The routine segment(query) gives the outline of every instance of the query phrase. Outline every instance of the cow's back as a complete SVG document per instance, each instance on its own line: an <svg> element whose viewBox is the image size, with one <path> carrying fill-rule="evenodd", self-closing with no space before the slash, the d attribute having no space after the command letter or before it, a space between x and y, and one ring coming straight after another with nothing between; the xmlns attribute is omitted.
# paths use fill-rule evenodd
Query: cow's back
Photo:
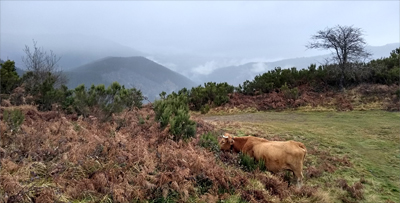
<svg viewBox="0 0 400 203"><path fill-rule="evenodd" d="M252 157L254 157L253 152L252 150L255 145L265 142L267 142L269 141L263 138L256 137L250 136L248 136L247 142L245 144L242 149L242 153L244 153L250 155Z"/></svg>
<svg viewBox="0 0 400 203"><path fill-rule="evenodd" d="M267 142L261 142L253 146L253 147L250 153L252 153L254 158L257 160L263 159L266 163L267 169L273 172L276 172L283 169L288 169L292 170L297 167L302 167L304 158L306 151L304 144L294 141L271 141Z"/></svg>

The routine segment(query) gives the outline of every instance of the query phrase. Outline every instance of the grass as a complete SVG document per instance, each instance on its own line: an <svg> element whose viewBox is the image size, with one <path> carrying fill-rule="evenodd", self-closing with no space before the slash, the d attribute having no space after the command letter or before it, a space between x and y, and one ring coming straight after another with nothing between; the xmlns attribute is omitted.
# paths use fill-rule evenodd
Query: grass
<svg viewBox="0 0 400 203"><path fill-rule="evenodd" d="M271 139L278 138L286 140L292 139L303 142L310 152L306 159L305 168L326 163L320 156L312 151L327 152L333 156L342 157L339 161L348 159L351 164L339 167L332 173L323 173L321 177L305 180L305 184L319 186L320 190L328 192L331 198L339 203L344 191L334 186L339 179L345 179L350 186L359 181L364 181L364 198L359 202L400 202L400 146L399 129L400 113L396 112L377 111L323 112L289 111L283 112L264 112L248 114L217 116L208 116L204 119L215 121L224 130L231 132L238 132L248 134L256 134Z"/></svg>
<svg viewBox="0 0 400 203"><path fill-rule="evenodd" d="M170 141L168 130L160 130L158 122L152 122L156 117L151 105L128 113L123 117L129 125L121 125L117 122L98 123L94 120L69 118L54 112L37 112L33 106L29 109L21 108L26 117L19 130L13 134L4 121L0 120L0 131L6 135L1 137L0 144L0 202L250 202L283 202L287 203L312 202L399 202L399 188L398 175L399 159L397 122L400 114L380 111L326 112L285 111L279 112L247 113L243 112L220 116L196 116L197 136L186 143ZM217 144L218 138L225 131L240 136L252 134L274 140L297 140L307 145L308 153L304 166L304 183L301 189L297 190L294 185L288 186L293 176L290 172L274 174L257 169L250 171L244 169L240 161L240 155L227 152L219 152ZM150 118L142 124L140 118ZM113 120L121 120L120 115ZM10 110L2 107L0 111ZM203 119L214 124L206 123Z"/></svg>

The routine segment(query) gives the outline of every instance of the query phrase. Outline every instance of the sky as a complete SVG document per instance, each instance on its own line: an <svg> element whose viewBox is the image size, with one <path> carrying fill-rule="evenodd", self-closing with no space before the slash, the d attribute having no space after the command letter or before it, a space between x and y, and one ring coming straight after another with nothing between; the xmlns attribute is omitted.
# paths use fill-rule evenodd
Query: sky
<svg viewBox="0 0 400 203"><path fill-rule="evenodd" d="M399 22L400 1L5 1L1 0L0 5L0 35L31 35L40 34L57 35L80 34L107 39L143 52L153 54L185 54L212 57L229 57L241 61L259 60L270 61L287 58L312 56L328 52L323 50L309 50L304 46L310 41L310 37L319 30L338 25L346 25L361 28L364 32L364 37L368 45L379 46L400 41ZM0 37L0 44L5 43Z"/></svg>

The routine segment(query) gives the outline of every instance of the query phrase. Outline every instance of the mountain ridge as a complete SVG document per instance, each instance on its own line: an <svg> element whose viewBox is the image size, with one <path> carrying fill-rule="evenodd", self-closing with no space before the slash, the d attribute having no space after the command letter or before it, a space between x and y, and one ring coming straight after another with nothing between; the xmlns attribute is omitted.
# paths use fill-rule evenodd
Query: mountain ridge
<svg viewBox="0 0 400 203"><path fill-rule="evenodd" d="M306 57L291 58L269 62L250 62L240 65L236 65L218 68L214 70L209 74L205 75L199 75L196 81L199 82L207 82L211 81L216 82L226 82L229 84L236 86L242 83L247 80L252 80L255 76L263 73L273 69L277 67L281 67L283 69L295 67L298 69L304 69L313 64L321 65L324 64L326 58L330 58L330 54ZM366 50L371 51L373 55L370 59L378 59L384 57L388 57L391 51L395 49L400 47L400 43L390 43L383 46L368 46Z"/></svg>
<svg viewBox="0 0 400 203"><path fill-rule="evenodd" d="M65 73L69 79L68 88L72 89L81 84L85 84L85 87L89 87L93 84L96 85L103 84L107 86L116 81L127 88L135 88L141 90L144 96L148 97L150 101L153 100L163 91L170 93L173 91L177 91L185 87L190 88L195 86L194 82L182 75L169 69L146 58L141 56L134 56L130 57L106 57L75 68L65 72Z"/></svg>

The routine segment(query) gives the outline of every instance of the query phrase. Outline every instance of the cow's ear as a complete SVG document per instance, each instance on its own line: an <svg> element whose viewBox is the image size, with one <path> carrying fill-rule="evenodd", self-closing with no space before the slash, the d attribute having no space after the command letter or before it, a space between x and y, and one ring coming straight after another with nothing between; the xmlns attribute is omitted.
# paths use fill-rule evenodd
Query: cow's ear
<svg viewBox="0 0 400 203"><path fill-rule="evenodd" d="M231 146L232 144L233 146L234 141L232 138L230 141Z"/></svg>

